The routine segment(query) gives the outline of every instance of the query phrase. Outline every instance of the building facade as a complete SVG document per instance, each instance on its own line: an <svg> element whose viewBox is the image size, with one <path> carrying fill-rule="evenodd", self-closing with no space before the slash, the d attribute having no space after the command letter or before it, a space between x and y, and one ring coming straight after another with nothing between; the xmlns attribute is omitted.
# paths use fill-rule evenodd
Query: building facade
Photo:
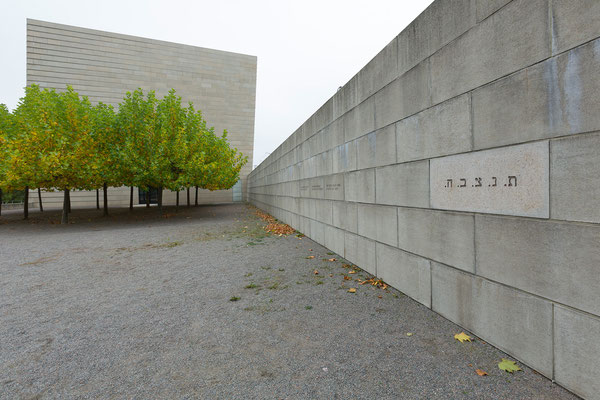
<svg viewBox="0 0 600 400"><path fill-rule="evenodd" d="M36 84L43 88L62 90L69 84L81 95L87 96L93 104L100 102L118 107L126 92L140 88L146 93L153 89L159 98L167 94L171 88L175 89L185 105L190 102L201 111L209 126L214 126L217 134L227 129L230 144L248 157L248 162L241 172L241 179L233 189L218 191L199 190L199 203L211 203L241 201L247 184L247 176L251 170L253 153L257 57L253 56L83 28L29 19L27 23L27 85ZM129 204L129 188L109 188L109 206L125 206ZM96 192L76 191L71 195L73 207L96 205ZM44 205L48 207L62 207L62 193L58 192L43 193ZM176 196L174 192L165 191L163 198L164 204L174 204ZM134 188L134 205L143 202L143 196ZM37 196L31 196L31 200L37 201Z"/></svg>

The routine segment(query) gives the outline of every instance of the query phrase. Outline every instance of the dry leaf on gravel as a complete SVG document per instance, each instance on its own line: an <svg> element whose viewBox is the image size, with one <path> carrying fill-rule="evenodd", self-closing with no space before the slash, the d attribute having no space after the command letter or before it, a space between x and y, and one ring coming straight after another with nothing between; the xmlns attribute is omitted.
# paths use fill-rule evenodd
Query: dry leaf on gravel
<svg viewBox="0 0 600 400"><path fill-rule="evenodd" d="M498 365L499 369L503 370L509 373L512 373L516 371L522 371L522 369L516 365L515 361L508 360L503 358L501 362Z"/></svg>
<svg viewBox="0 0 600 400"><path fill-rule="evenodd" d="M319 273L318 270L314 270L313 274L314 273L316 275L320 274Z"/></svg>
<svg viewBox="0 0 600 400"><path fill-rule="evenodd" d="M487 372L484 371L480 369L476 369L475 372L480 376L484 376L488 375Z"/></svg>
<svg viewBox="0 0 600 400"><path fill-rule="evenodd" d="M355 270L351 270L353 271L349 271L349 274L355 274L358 272Z"/></svg>
<svg viewBox="0 0 600 400"><path fill-rule="evenodd" d="M316 257L314 256L309 256L305 258L309 259L313 259Z"/></svg>
<svg viewBox="0 0 600 400"><path fill-rule="evenodd" d="M455 339L461 341L459 342L463 343L466 341L471 342L471 340L472 338L463 332L459 333L461 334L455 334L454 337Z"/></svg>
<svg viewBox="0 0 600 400"><path fill-rule="evenodd" d="M355 293L356 291L356 289L355 288L351 288L347 291L350 293Z"/></svg>

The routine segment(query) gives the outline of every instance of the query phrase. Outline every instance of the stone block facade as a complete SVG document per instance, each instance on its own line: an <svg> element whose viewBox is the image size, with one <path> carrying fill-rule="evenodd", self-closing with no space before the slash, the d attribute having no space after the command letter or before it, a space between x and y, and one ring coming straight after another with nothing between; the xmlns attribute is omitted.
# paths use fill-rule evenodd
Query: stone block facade
<svg viewBox="0 0 600 400"><path fill-rule="evenodd" d="M248 196L250 201L440 314L491 343L584 398L600 399L598 372L600 349L600 103L598 92L600 69L600 11L596 0L437 0L376 56L249 175Z"/></svg>
<svg viewBox="0 0 600 400"><path fill-rule="evenodd" d="M63 90L70 84L81 95L87 96L93 104L100 102L118 107L126 92L141 88L145 93L154 89L158 98L163 97L173 87L182 98L182 104L192 102L202 113L209 126L214 126L217 135L227 128L230 144L248 157L248 162L241 172L241 180L235 189L216 191L200 190L199 203L229 202L242 199L241 195L247 192L247 176L251 170L253 155L257 57L252 56L101 31L29 19L27 23L27 85L37 84L44 88ZM129 188L109 188L109 206L127 206L129 202ZM72 194L73 207L90 207L96 204L96 192L77 191ZM46 207L62 207L62 192L51 192L42 195ZM176 195L166 190L162 197L165 204L174 204ZM135 187L134 204L138 204L138 191ZM37 203L37 196L31 196Z"/></svg>

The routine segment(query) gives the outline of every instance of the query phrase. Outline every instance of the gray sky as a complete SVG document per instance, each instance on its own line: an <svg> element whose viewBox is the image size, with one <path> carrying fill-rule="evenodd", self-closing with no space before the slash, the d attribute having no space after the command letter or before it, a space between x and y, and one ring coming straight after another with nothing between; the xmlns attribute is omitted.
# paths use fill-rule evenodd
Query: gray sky
<svg viewBox="0 0 600 400"><path fill-rule="evenodd" d="M5 103L12 109L23 94L26 70L26 18L30 18L126 34L258 56L254 165L258 164L356 73L430 4L432 0L304 0L300 1L248 0L194 1L166 0L0 0L0 52L2 59L0 66L0 103Z"/></svg>

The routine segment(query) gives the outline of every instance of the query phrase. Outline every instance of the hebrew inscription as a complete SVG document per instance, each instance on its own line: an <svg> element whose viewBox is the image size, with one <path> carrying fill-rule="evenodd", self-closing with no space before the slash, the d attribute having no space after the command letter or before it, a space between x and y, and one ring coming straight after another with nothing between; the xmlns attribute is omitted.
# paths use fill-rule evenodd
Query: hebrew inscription
<svg viewBox="0 0 600 400"><path fill-rule="evenodd" d="M451 210L538 217L549 217L549 152L548 142L535 143L482 151L430 160L430 182L431 204L433 208Z"/></svg>

